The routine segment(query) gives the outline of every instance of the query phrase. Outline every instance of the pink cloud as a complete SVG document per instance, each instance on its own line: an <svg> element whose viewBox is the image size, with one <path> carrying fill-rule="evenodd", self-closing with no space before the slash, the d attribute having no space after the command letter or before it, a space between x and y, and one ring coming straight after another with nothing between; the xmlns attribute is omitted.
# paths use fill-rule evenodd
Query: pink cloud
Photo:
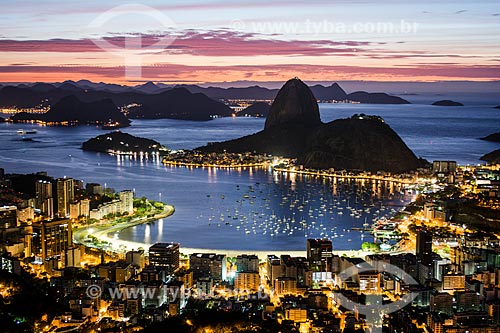
<svg viewBox="0 0 500 333"><path fill-rule="evenodd" d="M398 59L421 58L449 58L472 59L489 59L492 58L487 56L469 55L447 54L434 54L426 52L418 51L412 53L400 54L391 54L394 52L389 51L385 51L386 54L364 54L364 55L373 59Z"/></svg>
<svg viewBox="0 0 500 333"><path fill-rule="evenodd" d="M140 47L149 47L160 50L165 47L161 40L166 37L169 43L165 51L178 54L188 54L200 56L246 56L269 55L291 55L324 56L334 54L342 54L356 52L371 45L371 42L316 40L310 41L288 40L271 39L267 36L222 30L203 32L189 30L178 33L172 33L168 35L156 35L110 36L103 38L108 42L120 48L124 48L126 38L136 38L141 40ZM0 39L0 49L4 52L57 52L68 53L105 52L95 45L91 39L79 39L75 40L65 39L33 40L16 40Z"/></svg>
<svg viewBox="0 0 500 333"><path fill-rule="evenodd" d="M85 39L76 40L60 39L38 40L18 40L0 39L0 49L4 52L80 52L91 52L98 51L97 47L91 40Z"/></svg>
<svg viewBox="0 0 500 333"><path fill-rule="evenodd" d="M459 65L427 64L423 66L387 67L342 66L310 65L269 65L259 66L237 65L216 67L210 66L190 66L175 64L159 64L141 67L144 79L165 80L174 80L192 77L194 81L209 81L222 77L236 79L272 75L276 77L283 76L288 76L294 73L306 79L315 78L320 78L324 80L334 80L347 77L352 79L369 77L374 80L385 77L414 79L427 77L447 79L458 78L481 80L500 80L500 65L493 66L475 65ZM46 73L58 73L62 76L77 73L82 77L90 75L96 75L113 79L122 79L124 75L124 66L109 67L95 66L33 66L19 65L21 66L0 66L0 80L2 74L31 73L41 74Z"/></svg>
<svg viewBox="0 0 500 333"><path fill-rule="evenodd" d="M193 31L189 32L178 38L170 45L169 50L174 50L178 49L190 54L204 56L243 56L266 55L298 55L323 56L340 53L355 52L360 48L369 47L372 43L368 42L350 41L340 41L320 40L306 41L292 40L290 41L264 38L265 36L250 34L243 34L230 31L219 30L201 33Z"/></svg>

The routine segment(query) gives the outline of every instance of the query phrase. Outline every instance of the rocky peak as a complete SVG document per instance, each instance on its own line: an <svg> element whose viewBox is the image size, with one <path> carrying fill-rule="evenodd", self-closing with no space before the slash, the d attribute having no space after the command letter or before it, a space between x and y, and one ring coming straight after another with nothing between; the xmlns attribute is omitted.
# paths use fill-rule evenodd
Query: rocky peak
<svg viewBox="0 0 500 333"><path fill-rule="evenodd" d="M265 130L287 124L300 124L304 126L317 126L321 124L318 105L315 97L308 86L299 79L297 77L286 82L284 86L279 91L273 103L266 119Z"/></svg>

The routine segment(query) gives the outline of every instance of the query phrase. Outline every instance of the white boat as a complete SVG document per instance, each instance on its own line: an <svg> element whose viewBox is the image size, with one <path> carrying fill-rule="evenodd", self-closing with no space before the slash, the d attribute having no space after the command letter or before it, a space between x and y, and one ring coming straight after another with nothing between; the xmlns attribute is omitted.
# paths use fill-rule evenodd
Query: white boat
<svg viewBox="0 0 500 333"><path fill-rule="evenodd" d="M37 132L37 130L27 130L19 129L18 131L17 129L17 134L22 134L20 135L29 134L36 134Z"/></svg>

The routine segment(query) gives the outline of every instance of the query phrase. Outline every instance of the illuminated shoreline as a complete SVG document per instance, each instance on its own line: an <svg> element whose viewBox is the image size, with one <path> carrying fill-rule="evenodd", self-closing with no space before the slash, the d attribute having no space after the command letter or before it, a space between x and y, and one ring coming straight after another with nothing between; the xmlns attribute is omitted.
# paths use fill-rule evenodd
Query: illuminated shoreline
<svg viewBox="0 0 500 333"><path fill-rule="evenodd" d="M109 223L97 223L93 225L84 226L76 229L73 232L73 241L78 244L82 244L86 247L102 249L102 246L98 246L94 244L90 244L84 241L89 235L101 242L107 242L114 247L106 250L113 252L118 253L145 246L145 244L121 240L108 236L109 233L118 232L136 226L166 218L174 214L175 210L175 207L171 205L165 205L163 212L150 217L144 217L128 222L119 223L115 225L109 225ZM120 251L120 250L124 245L124 250Z"/></svg>
<svg viewBox="0 0 500 333"><path fill-rule="evenodd" d="M330 173L324 170L313 170L315 171L305 169L303 170L298 170L293 167L291 168L285 168L273 167L273 170L279 172L287 174L294 174L310 176L315 176L332 178L353 179L379 181L386 181L399 183L407 185L413 185L417 184L416 179L411 180L407 178L406 179L402 178L387 177L372 175L367 175L357 174L359 175L352 174L352 175L335 172Z"/></svg>
<svg viewBox="0 0 500 333"><path fill-rule="evenodd" d="M261 163L247 164L215 164L197 163L181 162L169 161L163 160L162 163L166 166L185 167L208 168L232 169L243 168L257 168L268 167L270 164L266 162Z"/></svg>
<svg viewBox="0 0 500 333"><path fill-rule="evenodd" d="M164 212L149 218L143 218L138 220L115 225L103 224L97 224L81 227L74 230L73 238L75 243L91 248L103 249L115 253L124 253L131 250L144 249L147 254L149 248L154 243L145 243L125 240L109 236L110 233L118 233L123 230L154 221L169 217L175 213L175 208L170 205L165 205ZM235 257L243 253L254 254L258 256L260 260L266 260L268 254L279 255L306 256L306 249L288 250L283 250L275 249L263 250L241 249L243 250L200 248L182 247L181 243L181 253L184 255L190 255L194 253L211 253L224 254L229 257ZM375 253L374 252L351 249L352 250L334 250L333 253L340 256L344 255L351 256L364 256ZM106 242L110 244L110 248L105 248L94 244L90 244L84 241L90 235L101 242Z"/></svg>

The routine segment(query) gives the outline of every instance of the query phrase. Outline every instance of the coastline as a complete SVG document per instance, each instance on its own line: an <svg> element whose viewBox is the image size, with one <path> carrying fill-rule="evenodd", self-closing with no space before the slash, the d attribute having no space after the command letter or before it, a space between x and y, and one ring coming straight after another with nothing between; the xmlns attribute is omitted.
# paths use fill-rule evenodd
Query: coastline
<svg viewBox="0 0 500 333"><path fill-rule="evenodd" d="M151 217L140 218L136 220L112 225L108 223L100 223L76 228L73 233L73 239L74 243L83 245L87 247L102 249L116 253L124 253L128 251L142 249L147 253L149 248L154 243L145 243L125 240L121 239L116 236L109 236L110 233L118 233L125 229L169 217L176 211L174 206L165 204L164 211L161 213ZM242 254L246 254L257 255L261 261L267 260L267 255L274 255L278 256L285 255L289 255L293 257L303 257L307 256L306 249L288 250L271 249L267 250L225 249L195 248L183 247L181 243L180 253L186 257L194 253L207 253L224 254L228 257L235 257ZM401 250L383 251L365 251L361 249L351 249L349 250L332 250L333 255L361 258L373 254L396 254L402 252ZM84 241L90 235L100 242L107 242L109 245L100 246L92 243L88 243Z"/></svg>
<svg viewBox="0 0 500 333"><path fill-rule="evenodd" d="M392 176L387 177L385 176L369 175L365 175L361 174L357 175L351 174L352 175L335 172L329 172L325 170L307 170L309 169L299 170L295 169L295 167L287 168L273 167L273 171L289 174L305 175L332 178L350 179L369 180L382 181L386 181L408 185L412 185L416 184L416 181L410 180L407 178L396 178Z"/></svg>
<svg viewBox="0 0 500 333"><path fill-rule="evenodd" d="M273 171L291 175L290 174L310 176L329 178L351 179L364 180L386 181L406 185L415 185L418 183L415 179L411 179L408 177L397 177L399 174L387 176L381 176L373 174L346 174L342 172L334 171L320 170L298 169L294 166L287 168L274 166L268 162L240 164L224 164L202 163L175 161L169 160L164 156L162 160L162 164L169 167L208 168L226 169L249 168L264 168L271 167Z"/></svg>
<svg viewBox="0 0 500 333"><path fill-rule="evenodd" d="M187 167L206 168L204 167L213 168L227 169L238 168L247 168L260 167L264 167L268 166L268 163L264 162L265 163L242 164L236 164L232 165L228 164L227 165L221 164L204 164L200 163L182 162L171 161L163 159L162 161L163 165L168 166L183 167Z"/></svg>
<svg viewBox="0 0 500 333"><path fill-rule="evenodd" d="M112 248L104 250L120 253L141 248L147 253L148 249L152 244L124 240L109 236L110 233L120 232L122 230L153 221L169 217L175 212L174 206L169 205L165 205L164 212L148 218L144 218L126 223L122 223L112 226L108 223L104 224L97 224L81 227L74 230L73 239L76 244L80 244L87 247L102 248L93 244L89 244L83 241L88 235L91 235L101 242L106 242L113 244ZM180 251L182 255L188 256L194 253L209 253L224 254L228 257L235 257L242 254L248 254L257 255L261 261L266 260L268 255L273 254L278 256L285 255L290 255L296 257L306 257L306 249L286 251L280 250L240 250L218 249L197 248L183 247L181 243ZM354 257L363 257L370 254L374 254L374 252L360 250L333 250L334 255Z"/></svg>
<svg viewBox="0 0 500 333"><path fill-rule="evenodd" d="M154 243L146 243L120 239L119 232L125 229L146 223L163 219L174 214L175 210L173 206L165 204L163 212L151 217L145 217L112 225L112 222L100 223L81 227L74 230L73 238L76 243L86 246L116 253L124 253L128 251L142 249L147 253L149 248ZM266 260L268 255L273 254L278 256L285 255L290 255L296 257L306 257L306 249L295 249L286 251L279 249L268 249L264 250L246 249L220 249L189 247L182 247L181 243L180 253L186 257L194 253L209 253L224 254L229 257L235 257L242 254L253 254L258 256L260 260ZM307 170L300 170L281 168L273 168L276 172L295 174L305 174L323 177L335 177L344 178L367 179L382 181L388 181L400 183L404 186L408 183L417 184L417 181L411 181L407 178L382 177L378 175L364 175L334 174L326 172L311 172ZM340 250L332 251L334 255L352 257L363 257L373 254L393 254L402 253L401 249L394 249L386 251L364 251L360 248L356 249ZM93 236L95 242L86 242L87 236ZM177 161L175 166L182 167ZM221 165L213 166L221 169Z"/></svg>
<svg viewBox="0 0 500 333"><path fill-rule="evenodd" d="M259 251L251 250L235 250L213 249L185 248L180 247L180 252L185 255L189 255L195 253L209 253L224 254L228 257L235 257L242 254L257 255L260 261L266 261L268 255L274 255L278 256L285 255L289 255L293 257L306 257L307 255L306 249L300 250L285 251L281 250L257 250ZM361 250L334 250L331 252L335 255L353 257L363 257L370 254L374 254L374 252L363 251Z"/></svg>
<svg viewBox="0 0 500 333"><path fill-rule="evenodd" d="M87 247L100 248L100 247L82 241L89 235L94 236L97 240L107 242L114 245L119 245L107 250L109 250L117 253L124 252L134 249L143 248L148 245L140 243L122 240L113 237L109 237L108 234L114 232L119 232L122 230L146 223L169 217L175 212L175 207L171 205L165 204L163 212L150 217L139 218L135 220L114 225L109 225L109 223L104 224L100 223L76 228L73 232L73 239L74 243L81 244ZM117 250L119 249L124 249L121 251Z"/></svg>

